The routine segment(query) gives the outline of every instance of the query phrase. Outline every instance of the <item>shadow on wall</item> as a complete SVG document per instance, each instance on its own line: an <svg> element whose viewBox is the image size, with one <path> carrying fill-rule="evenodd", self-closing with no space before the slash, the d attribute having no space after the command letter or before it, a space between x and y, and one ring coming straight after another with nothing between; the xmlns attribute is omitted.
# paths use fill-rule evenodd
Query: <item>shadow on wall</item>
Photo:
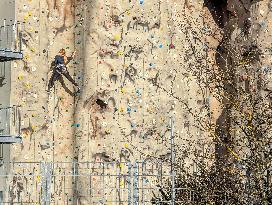
<svg viewBox="0 0 272 205"><path fill-rule="evenodd" d="M236 160L227 148L233 149L231 148L235 146L231 134L231 129L232 125L231 112L233 109L233 104L230 102L235 102L237 91L237 79L235 75L237 68L235 62L237 59L237 52L229 52L232 51L236 51L234 46L231 45L235 44L241 47L244 45L235 38L230 38L235 29L240 28L245 39L250 35L249 30L250 32L251 23L249 19L250 15L250 7L260 0L253 1L247 0L205 0L205 6L209 9L214 20L217 24L223 30L224 34L222 39L216 50L217 50L216 56L216 62L218 69L218 75L217 83L224 96L222 104L224 108L216 123L216 134L219 138L215 142L215 163L217 174L214 180L219 183L225 182L220 186L218 186L216 204L224 204L224 196L225 190L235 190L232 184L237 184L240 180L239 178L235 179L231 174L226 173L226 170L231 170ZM234 196L234 201L236 200Z"/></svg>
<svg viewBox="0 0 272 205"><path fill-rule="evenodd" d="M87 76L87 69L85 63L89 59L88 52L89 45L86 45L86 41L87 35L91 33L93 24L95 22L93 18L96 1L88 0L80 0L74 1L75 11L74 13L75 17L75 50L77 51L76 66L76 73L78 77L77 82L82 89L82 93L78 97L79 102L77 104L76 111L75 109L76 116L81 114L85 112L91 113L90 117L91 123L91 127L92 125L95 133L97 128L97 116L95 115L97 111L91 110L93 104L100 109L102 113L106 106L100 98L99 99L94 97L89 100L92 102L84 104L84 99L88 98L86 89L91 89L90 87L86 87L83 83L92 76ZM90 186L89 182L86 182L86 178L82 176L78 176L75 183L73 185L74 199L73 204L85 205L86 204L91 204L88 191ZM82 158L83 155L86 155L86 150L90 149L88 148L85 149L82 145L82 141L87 140L84 136L80 137L75 137L74 150L74 156L75 162ZM80 129L75 131L74 136L81 136L82 134ZM90 106L90 110L83 107L85 106ZM107 159L107 155L99 156ZM91 42L95 44L97 42ZM95 64L97 62L92 62ZM90 64L87 65L90 67Z"/></svg>
<svg viewBox="0 0 272 205"><path fill-rule="evenodd" d="M228 0L204 0L204 6L208 8L211 13L214 20L220 28L224 28L224 26L228 20L228 16L227 5Z"/></svg>

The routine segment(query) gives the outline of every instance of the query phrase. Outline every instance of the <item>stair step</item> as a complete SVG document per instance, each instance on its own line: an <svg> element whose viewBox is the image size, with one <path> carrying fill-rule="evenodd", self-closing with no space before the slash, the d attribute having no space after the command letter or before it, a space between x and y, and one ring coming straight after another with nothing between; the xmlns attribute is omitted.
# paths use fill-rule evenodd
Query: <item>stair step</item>
<svg viewBox="0 0 272 205"><path fill-rule="evenodd" d="M0 49L0 62L15 60L24 58L23 57L23 54L20 52L15 51L7 50Z"/></svg>
<svg viewBox="0 0 272 205"><path fill-rule="evenodd" d="M0 143L7 144L18 143L22 143L22 137L20 136L13 136L3 135L1 136L0 137Z"/></svg>

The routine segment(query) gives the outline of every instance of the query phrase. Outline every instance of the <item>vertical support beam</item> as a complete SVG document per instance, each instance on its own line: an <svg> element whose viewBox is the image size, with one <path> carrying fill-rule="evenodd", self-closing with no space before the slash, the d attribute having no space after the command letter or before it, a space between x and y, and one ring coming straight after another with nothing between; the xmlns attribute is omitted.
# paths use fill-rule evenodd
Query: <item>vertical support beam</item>
<svg viewBox="0 0 272 205"><path fill-rule="evenodd" d="M72 164L73 168L72 166L72 172L73 188L73 204L78 204L78 185L77 181L78 177L78 169L76 165L77 165L77 161L73 161ZM91 187L90 188L91 190Z"/></svg>
<svg viewBox="0 0 272 205"><path fill-rule="evenodd" d="M48 163L42 162L41 164L41 168L42 190L42 201L41 205L50 205L51 198L50 195L51 195L50 191L51 187L52 169L52 163Z"/></svg>
<svg viewBox="0 0 272 205"><path fill-rule="evenodd" d="M175 205L175 169L174 171L175 158L174 141L174 120L172 116L170 120L171 132L170 138L171 146L171 186L172 184L171 191L171 205Z"/></svg>
<svg viewBox="0 0 272 205"><path fill-rule="evenodd" d="M131 205L131 164L132 163L128 162L128 175L127 179L128 193L128 205Z"/></svg>
<svg viewBox="0 0 272 205"><path fill-rule="evenodd" d="M139 192L138 194L139 190L138 188L139 184L138 177L139 177L138 170L138 162L135 162L133 168L133 205L138 205L139 203Z"/></svg>

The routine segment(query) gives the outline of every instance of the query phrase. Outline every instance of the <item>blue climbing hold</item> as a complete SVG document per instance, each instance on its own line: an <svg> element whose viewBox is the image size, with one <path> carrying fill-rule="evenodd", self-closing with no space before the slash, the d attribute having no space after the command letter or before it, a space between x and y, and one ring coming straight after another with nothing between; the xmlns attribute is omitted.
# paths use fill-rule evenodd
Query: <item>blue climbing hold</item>
<svg viewBox="0 0 272 205"><path fill-rule="evenodd" d="M130 113L131 112L131 108L129 107L127 107L127 112Z"/></svg>

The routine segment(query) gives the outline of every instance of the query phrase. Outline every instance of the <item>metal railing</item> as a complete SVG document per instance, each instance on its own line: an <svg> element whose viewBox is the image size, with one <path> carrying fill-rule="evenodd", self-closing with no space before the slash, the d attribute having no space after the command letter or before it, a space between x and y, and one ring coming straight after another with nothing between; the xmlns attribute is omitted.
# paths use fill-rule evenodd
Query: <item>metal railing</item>
<svg viewBox="0 0 272 205"><path fill-rule="evenodd" d="M142 161L140 162L79 162L50 162L46 163L42 162L25 163L23 162L11 163L3 162L2 169L9 166L10 172L0 175L0 178L6 179L7 189L3 192L4 199L3 204L43 204L41 205L58 204L72 205L81 204L82 199L88 204L124 204L128 205L145 204L154 204L154 196L160 194L160 187L172 177L169 164L164 162L148 162ZM158 198L156 203L163 203ZM166 202L171 204L172 199Z"/></svg>

